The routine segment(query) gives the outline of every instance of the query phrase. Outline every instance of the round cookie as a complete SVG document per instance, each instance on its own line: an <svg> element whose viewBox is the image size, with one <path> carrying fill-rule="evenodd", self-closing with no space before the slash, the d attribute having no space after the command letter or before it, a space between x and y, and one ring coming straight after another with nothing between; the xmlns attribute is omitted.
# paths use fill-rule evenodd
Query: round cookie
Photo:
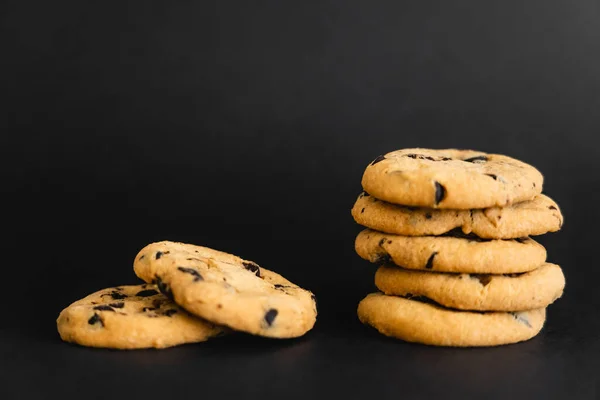
<svg viewBox="0 0 600 400"><path fill-rule="evenodd" d="M412 296L423 296L445 307L463 310L488 311L518 311L542 308L546 307L562 296L565 285L565 278L561 269L558 265L546 263L534 270L521 274L501 275L479 274L457 274L415 271L405 269L395 266L380 266L375 275L375 283L378 289L387 295Z"/></svg>
<svg viewBox="0 0 600 400"><path fill-rule="evenodd" d="M398 205L382 201L364 192L359 195L352 210L352 216L357 223L366 227L383 232L409 236L439 235L460 227L465 234L472 233L482 238L495 239L506 239L537 235L558 231L562 227L563 217L557 204L550 198L542 194L536 196L533 200L521 202L505 207L493 207L485 209L459 210L419 208Z"/></svg>
<svg viewBox="0 0 600 400"><path fill-rule="evenodd" d="M73 303L62 311L57 320L57 327L62 340L79 344L85 346L121 349L164 348L181 344L206 341L210 338L225 333L227 329L195 317L189 314L159 292L155 285L146 285L124 286L101 290Z"/></svg>
<svg viewBox="0 0 600 400"><path fill-rule="evenodd" d="M311 292L301 288L276 273L260 267L256 263L242 259L236 256L200 246L165 241L151 244L142 249L136 257L134 264L134 270L138 277L148 282L156 282L162 292L173 298L175 302L191 313L220 325L257 335L275 338L288 338L301 336L314 327L317 314L315 297Z"/></svg>
<svg viewBox="0 0 600 400"><path fill-rule="evenodd" d="M503 207L517 202L530 200L542 192L543 176L536 168L523 162L503 155L456 149L437 150L417 148L410 148L391 152L378 157L367 166L362 177L362 186L365 191L375 197L391 203L412 206L451 209L472 209L498 206Z"/></svg>
<svg viewBox="0 0 600 400"><path fill-rule="evenodd" d="M544 308L521 312L496 312L482 313L452 310L412 299L385 295L381 293L373 293L364 298L359 304L357 312L360 321L373 327L384 335L404 340L428 345L462 347L489 346L495 346L519 342L531 339L540 332L545 322L546 312Z"/></svg>
<svg viewBox="0 0 600 400"><path fill-rule="evenodd" d="M395 264L404 268L440 272L481 273L496 274L527 272L540 266L546 259L546 250L542 245L530 238L522 238L511 240L485 240L473 235L465 235L459 230L453 230L441 236L403 236L383 233L369 229L365 229L358 234L355 243L355 249L359 256L373 263L385 264L391 261Z"/></svg>

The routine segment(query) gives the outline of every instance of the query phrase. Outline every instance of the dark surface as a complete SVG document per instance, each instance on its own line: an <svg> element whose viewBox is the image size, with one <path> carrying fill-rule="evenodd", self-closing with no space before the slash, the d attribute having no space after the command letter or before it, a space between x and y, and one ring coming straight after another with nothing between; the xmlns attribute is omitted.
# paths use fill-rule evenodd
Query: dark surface
<svg viewBox="0 0 600 400"><path fill-rule="evenodd" d="M600 130L600 9L596 1L554 2L340 2L221 1L117 3L6 1L0 7L0 94L5 100L0 116L0 157L3 307L0 323L0 398L125 398L133 394L141 398L317 398L323 396L369 398L599 398L600 330L596 234L600 201L597 135ZM372 290L374 268L353 253L353 239L359 230L348 212L360 190L360 176L367 163L385 151L414 146L471 148L511 155L537 166L546 176L545 191L559 203L566 217L563 231L538 238L548 248L549 260L563 266L568 283L564 297L550 308L547 325L537 338L522 344L489 349L443 349L408 344L384 338L359 323L354 312L359 299ZM267 340L239 335L163 351L122 352L87 349L61 343L55 330L55 317L69 303L100 288L138 282L132 271L132 258L146 243L165 239L191 242L235 253L276 271L317 293L320 315L315 329L302 339L286 341Z"/></svg>

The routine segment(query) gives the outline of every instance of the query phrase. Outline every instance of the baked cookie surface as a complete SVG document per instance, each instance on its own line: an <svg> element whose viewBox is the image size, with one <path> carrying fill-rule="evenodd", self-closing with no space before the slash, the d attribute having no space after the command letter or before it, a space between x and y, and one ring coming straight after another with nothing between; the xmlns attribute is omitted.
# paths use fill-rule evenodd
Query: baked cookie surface
<svg viewBox="0 0 600 400"><path fill-rule="evenodd" d="M562 227L563 217L558 205L548 196L541 194L530 201L519 202L506 207L493 207L484 209L460 210L417 208L398 205L382 201L363 192L359 196L354 205L351 212L354 219L360 225L382 232L408 236L440 235L460 227L465 234L472 233L478 237L490 239L506 239L540 235L550 232L556 232Z"/></svg>
<svg viewBox="0 0 600 400"><path fill-rule="evenodd" d="M535 269L545 262L547 254L545 249L542 245L530 238L523 238L507 240L485 240L472 235L465 235L459 230L453 230L441 236L403 236L383 233L369 229L365 229L358 234L355 243L355 249L359 256L373 263L384 264L391 262L403 268L440 272L482 273L497 274L526 272Z"/></svg>
<svg viewBox="0 0 600 400"><path fill-rule="evenodd" d="M387 295L409 296L424 296L445 307L463 310L488 311L521 311L546 307L562 296L565 285L565 277L560 267L556 264L546 263L534 270L520 274L501 275L481 274L458 274L426 272L405 269L394 266L382 266L376 271L375 280L376 287Z"/></svg>
<svg viewBox="0 0 600 400"><path fill-rule="evenodd" d="M519 342L531 339L539 333L543 327L546 315L545 308L521 312L494 312L482 313L452 310L423 302L395 296L388 296L381 293L373 293L364 298L359 304L357 312L359 318L362 323L373 327L386 336L397 338L405 341L438 346L466 347L485 346L495 346Z"/></svg>
<svg viewBox="0 0 600 400"><path fill-rule="evenodd" d="M367 166L362 176L362 186L365 191L376 198L395 204L434 208L467 209L485 208L498 206L503 207L518 202L531 200L542 192L543 176L535 167L507 156L467 150L448 149L440 150L417 148L411 148L394 151L378 157Z"/></svg>
<svg viewBox="0 0 600 400"><path fill-rule="evenodd" d="M71 304L61 312L57 320L58 332L63 340L91 347L99 347L120 349L163 348L186 343L201 342L225 333L227 329L192 316L159 292L155 285L143 284L145 285L123 286L101 290Z"/></svg>
<svg viewBox="0 0 600 400"><path fill-rule="evenodd" d="M301 288L276 273L263 268L254 263L230 254L204 247L181 243L165 241L148 245L137 254L134 264L134 270L138 277L148 282L156 282L160 290L189 312L214 323L256 335L277 338L288 338L301 336L314 327L317 314L316 299L310 291Z"/></svg>

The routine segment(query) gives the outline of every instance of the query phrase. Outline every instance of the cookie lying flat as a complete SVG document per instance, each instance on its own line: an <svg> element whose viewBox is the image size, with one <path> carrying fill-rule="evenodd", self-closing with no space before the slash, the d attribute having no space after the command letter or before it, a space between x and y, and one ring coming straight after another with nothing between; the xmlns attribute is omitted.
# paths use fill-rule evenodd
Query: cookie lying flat
<svg viewBox="0 0 600 400"><path fill-rule="evenodd" d="M466 209L486 208L497 206L503 207L517 202L530 200L542 192L543 176L536 168L518 160L502 155L455 149L439 150L414 148L395 151L378 157L367 166L362 177L362 185L365 191L375 197L394 204L435 208Z"/></svg>
<svg viewBox="0 0 600 400"><path fill-rule="evenodd" d="M58 332L63 340L86 346L122 349L163 348L186 343L201 342L224 333L226 329L190 315L160 293L154 285L136 285L104 289L73 303L62 311L57 320Z"/></svg>
<svg viewBox="0 0 600 400"><path fill-rule="evenodd" d="M460 230L454 230L442 236L403 236L383 233L367 229L359 233L355 242L356 252L363 258L373 263L384 264L391 261L395 264L404 268L442 272L481 273L501 274L526 272L536 268L546 261L546 249L540 244L529 238L524 238L512 240L486 240L473 236L464 235Z"/></svg>
<svg viewBox="0 0 600 400"><path fill-rule="evenodd" d="M531 339L539 333L544 325L546 313L544 308L521 312L512 313L500 312L480 313L463 311L456 311L414 300L374 293L369 295L360 302L357 311L360 321L373 327L384 335L401 339L405 341L440 346L466 347L483 346L494 346L519 342Z"/></svg>
<svg viewBox="0 0 600 400"><path fill-rule="evenodd" d="M557 204L551 199L543 194L536 196L533 200L517 203L507 207L495 207L484 209L460 210L418 208L402 206L382 201L363 192L358 198L352 210L352 216L357 223L372 229L389 233L410 236L440 235L456 228L462 228L463 233L467 234L472 233L482 238L497 239L517 238L548 233L557 231L562 227L563 217Z"/></svg>
<svg viewBox="0 0 600 400"><path fill-rule="evenodd" d="M396 266L381 266L377 271L375 277L375 283L378 289L388 295L411 296L424 296L446 307L463 310L490 311L517 311L544 308L562 296L565 285L565 278L561 269L558 265L546 263L535 270L521 274L501 275L479 274L475 275L425 272L403 269Z"/></svg>
<svg viewBox="0 0 600 400"><path fill-rule="evenodd" d="M312 293L297 286L276 273L260 267L256 264L233 255L199 246L165 241L151 244L142 249L136 257L134 269L138 277L148 282L156 281L160 290L173 298L175 302L193 314L215 323L253 334L276 338L288 338L301 336L312 328L316 320L316 301Z"/></svg>

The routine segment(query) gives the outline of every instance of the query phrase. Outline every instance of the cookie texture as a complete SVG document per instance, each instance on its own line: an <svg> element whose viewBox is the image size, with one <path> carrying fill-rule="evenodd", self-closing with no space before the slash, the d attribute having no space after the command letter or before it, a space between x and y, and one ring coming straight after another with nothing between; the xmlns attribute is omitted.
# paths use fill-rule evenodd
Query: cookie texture
<svg viewBox="0 0 600 400"><path fill-rule="evenodd" d="M391 262L403 268L440 272L482 273L497 274L526 272L536 268L545 262L547 254L543 246L530 238L523 238L511 240L485 240L473 235L465 235L459 230L453 230L441 236L403 236L383 233L369 229L365 229L357 235L354 248L361 258L377 264L385 264Z"/></svg>
<svg viewBox="0 0 600 400"><path fill-rule="evenodd" d="M189 312L217 324L227 326L236 330L273 338L288 338L302 336L315 325L317 313L315 296L309 291L301 288L276 273L263 268L251 261L244 260L236 256L208 248L188 244L165 241L151 244L142 249L136 257L134 264L134 270L138 277L148 282L156 282L160 290Z"/></svg>
<svg viewBox="0 0 600 400"><path fill-rule="evenodd" d="M411 296L423 296L439 304L449 308L464 310L489 311L521 311L546 307L562 296L565 285L565 277L560 267L556 264L546 263L534 270L520 274L499 275L483 274L457 274L415 271L389 265L379 267L375 276L375 283L378 289L388 295Z"/></svg>
<svg viewBox="0 0 600 400"><path fill-rule="evenodd" d="M363 192L359 196L354 205L351 212L354 219L357 223L366 227L383 232L408 236L440 235L459 227L465 235L472 233L481 238L496 239L506 239L540 235L550 232L557 232L563 225L563 216L557 204L549 197L543 194L536 196L533 200L516 203L506 207L493 207L484 209L462 210L419 208L397 205L380 200Z"/></svg>
<svg viewBox="0 0 600 400"><path fill-rule="evenodd" d="M486 153L469 150L460 150L454 149L438 150L417 148L394 151L378 157L367 166L362 177L362 186L366 192L379 199L395 204L433 208L466 209L486 208L498 206L503 207L518 202L531 200L542 192L543 176L536 168L523 162L504 155Z"/></svg>
<svg viewBox="0 0 600 400"><path fill-rule="evenodd" d="M463 311L457 311L411 299L394 296L388 296L381 293L374 293L369 295L360 302L357 311L360 321L373 327L386 336L428 345L460 347L495 346L519 342L531 339L541 331L545 322L546 312L544 308L520 312L494 312L482 313Z"/></svg>
<svg viewBox="0 0 600 400"><path fill-rule="evenodd" d="M159 292L157 286L145 284L143 285L123 286L101 290L73 303L62 311L57 320L58 332L63 340L85 346L121 349L162 348L188 343L200 342L225 333L229 330L192 316Z"/></svg>

